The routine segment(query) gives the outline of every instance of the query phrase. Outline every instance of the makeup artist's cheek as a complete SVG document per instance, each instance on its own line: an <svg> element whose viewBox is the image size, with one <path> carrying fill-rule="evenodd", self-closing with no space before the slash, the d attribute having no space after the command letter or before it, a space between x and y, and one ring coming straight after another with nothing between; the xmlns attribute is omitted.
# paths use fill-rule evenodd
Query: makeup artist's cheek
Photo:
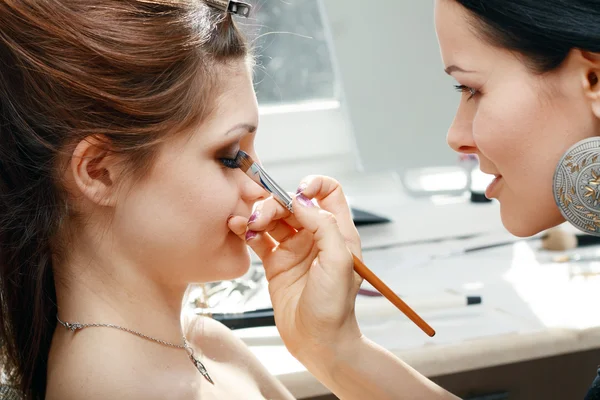
<svg viewBox="0 0 600 400"><path fill-rule="evenodd" d="M468 128L470 130L474 144L479 150L485 152L485 149L490 141L493 133L489 130L490 124L489 119L487 119L485 115L478 115L476 119L471 122L471 126Z"/></svg>
<svg viewBox="0 0 600 400"><path fill-rule="evenodd" d="M504 121L495 114L486 112L486 110L481 110L474 119L471 127L474 141L479 145L485 146L501 140L501 136L499 136L499 132L502 130L501 126Z"/></svg>
<svg viewBox="0 0 600 400"><path fill-rule="evenodd" d="M489 102L482 102L482 103L477 113L474 118L472 127L474 138L477 142L483 145L496 145L506 139L506 133L512 123L512 118L507 111L489 105Z"/></svg>

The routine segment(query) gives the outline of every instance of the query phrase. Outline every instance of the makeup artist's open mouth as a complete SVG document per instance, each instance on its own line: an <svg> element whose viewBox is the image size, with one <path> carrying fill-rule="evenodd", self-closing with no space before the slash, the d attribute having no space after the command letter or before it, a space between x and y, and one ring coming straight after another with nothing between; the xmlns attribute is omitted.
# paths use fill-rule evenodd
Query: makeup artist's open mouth
<svg viewBox="0 0 600 400"><path fill-rule="evenodd" d="M502 176L500 175L495 175L495 179L490 183L486 190L485 195L488 199L491 199L495 197L498 190L500 184L502 180Z"/></svg>

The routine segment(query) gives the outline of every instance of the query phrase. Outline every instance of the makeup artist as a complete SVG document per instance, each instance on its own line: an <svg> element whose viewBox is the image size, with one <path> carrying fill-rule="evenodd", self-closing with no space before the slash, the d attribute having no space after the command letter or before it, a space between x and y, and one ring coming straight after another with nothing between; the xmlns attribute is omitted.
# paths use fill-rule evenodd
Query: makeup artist
<svg viewBox="0 0 600 400"><path fill-rule="evenodd" d="M510 232L521 237L530 236L567 221L586 233L600 235L600 0L436 0L435 19L441 53L446 72L455 79L462 98L454 121L448 132L448 143L456 152L478 155L482 171L497 177L487 189L486 196L500 201L502 222ZM279 257L262 233L248 242L265 257L270 273L278 326L286 343L314 374L343 399L451 399L453 395L437 387L397 359L359 335L354 325L352 305L355 288L347 275L351 268L346 252L340 249L337 262L325 262L320 252L308 276L301 275L304 269L281 272L269 259ZM301 211L303 225L314 224L312 230L325 237L328 228L333 242L317 246L321 252L341 248L341 234L356 249L354 234L350 235L340 193L337 200L327 207L338 216L339 234L328 216L313 209ZM250 226L251 231L263 232L276 218L278 206L268 199L262 206L261 213ZM600 399L600 377L589 388L586 400ZM327 272L332 274L311 288L311 278ZM305 302L320 301L305 309L297 294L303 288ZM309 326L301 318L312 307L316 308ZM312 198L318 190L310 186L303 193ZM330 296L312 292L317 286ZM335 306L345 295L353 299ZM305 336L301 330L307 327L315 329ZM314 215L314 223L305 218L309 211ZM327 332L338 332L334 343ZM319 217L322 221L323 231L317 230ZM590 383L594 377L594 371L590 371Z"/></svg>

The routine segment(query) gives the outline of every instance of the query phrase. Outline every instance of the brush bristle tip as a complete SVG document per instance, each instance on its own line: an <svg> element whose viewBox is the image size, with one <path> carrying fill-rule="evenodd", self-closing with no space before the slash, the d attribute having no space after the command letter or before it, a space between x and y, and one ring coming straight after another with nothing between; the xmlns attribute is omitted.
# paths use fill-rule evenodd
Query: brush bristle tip
<svg viewBox="0 0 600 400"><path fill-rule="evenodd" d="M249 169L254 162L252 158L246 153L240 150L237 155L236 158L236 163L240 169L241 169L245 172Z"/></svg>

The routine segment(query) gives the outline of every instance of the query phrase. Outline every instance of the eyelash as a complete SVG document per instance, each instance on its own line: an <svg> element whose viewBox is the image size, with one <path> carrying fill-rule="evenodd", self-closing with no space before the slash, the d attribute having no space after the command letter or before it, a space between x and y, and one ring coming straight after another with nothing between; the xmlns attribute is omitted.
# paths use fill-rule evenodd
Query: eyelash
<svg viewBox="0 0 600 400"><path fill-rule="evenodd" d="M237 163L235 158L220 158L219 160L224 167L231 169L235 169L239 168L239 165Z"/></svg>
<svg viewBox="0 0 600 400"><path fill-rule="evenodd" d="M470 93L468 100L472 99L478 92L474 89L464 85L455 85L455 89L460 92L463 93Z"/></svg>

